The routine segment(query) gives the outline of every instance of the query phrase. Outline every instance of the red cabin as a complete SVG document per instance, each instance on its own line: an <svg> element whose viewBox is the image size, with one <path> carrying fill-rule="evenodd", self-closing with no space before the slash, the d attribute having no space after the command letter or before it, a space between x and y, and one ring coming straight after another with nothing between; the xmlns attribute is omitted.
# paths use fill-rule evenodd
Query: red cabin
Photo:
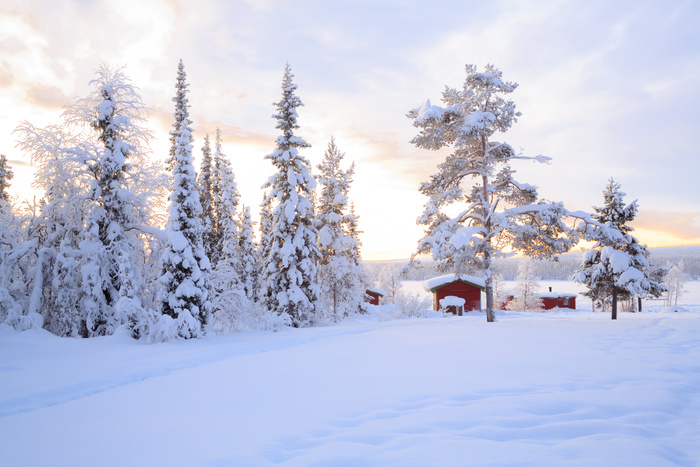
<svg viewBox="0 0 700 467"><path fill-rule="evenodd" d="M544 310L548 310L556 308L563 308L576 309L576 298L577 294L549 292L536 294L542 301Z"/></svg>
<svg viewBox="0 0 700 467"><path fill-rule="evenodd" d="M440 308L440 301L448 297L456 297L464 299L464 311L481 310L481 291L485 289L485 283L483 279L478 278L462 274L462 275L451 274L432 279L426 282L427 290L433 294L434 300L434 310L438 311ZM446 311L456 314L457 310L455 306L447 306Z"/></svg>
<svg viewBox="0 0 700 467"><path fill-rule="evenodd" d="M374 287L370 287L366 290L366 294L369 298L369 304L375 305L379 305L380 298L388 294L384 290Z"/></svg>

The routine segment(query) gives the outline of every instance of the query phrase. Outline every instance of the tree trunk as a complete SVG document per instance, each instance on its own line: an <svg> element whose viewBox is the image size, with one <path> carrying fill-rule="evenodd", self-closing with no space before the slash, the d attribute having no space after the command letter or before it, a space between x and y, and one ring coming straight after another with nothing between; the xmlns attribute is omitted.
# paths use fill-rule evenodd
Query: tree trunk
<svg viewBox="0 0 700 467"><path fill-rule="evenodd" d="M487 243L484 253L485 290L486 294L486 310L487 322L494 322L495 318L493 294L493 282L491 266L491 232L492 230L491 209L488 190L488 179L486 175L482 175L482 202L483 210L486 216L484 227L487 235L486 239ZM485 158L487 154L487 143L486 139L483 135L481 139L483 155Z"/></svg>
<svg viewBox="0 0 700 467"><path fill-rule="evenodd" d="M617 288L613 285L612 292L612 320L616 320L617 318Z"/></svg>
<svg viewBox="0 0 700 467"><path fill-rule="evenodd" d="M491 267L491 256L490 251L487 250L484 254L485 278L486 309L487 322L494 322L495 320L494 304L493 293L493 281Z"/></svg>
<svg viewBox="0 0 700 467"><path fill-rule="evenodd" d="M337 284L334 284L333 289L333 311L334 319L337 320L338 318L337 313Z"/></svg>
<svg viewBox="0 0 700 467"><path fill-rule="evenodd" d="M642 297L638 297L638 312L642 312Z"/></svg>

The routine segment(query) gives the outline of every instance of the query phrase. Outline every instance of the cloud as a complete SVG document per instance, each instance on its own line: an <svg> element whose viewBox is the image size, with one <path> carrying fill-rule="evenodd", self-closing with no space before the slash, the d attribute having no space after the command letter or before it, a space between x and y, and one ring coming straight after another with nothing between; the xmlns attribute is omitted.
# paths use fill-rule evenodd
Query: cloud
<svg viewBox="0 0 700 467"><path fill-rule="evenodd" d="M68 104L70 104L72 99L65 95L62 90L56 87L40 85L39 84L26 86L25 91L26 98L28 102L36 106L48 109L53 109L60 108Z"/></svg>
<svg viewBox="0 0 700 467"><path fill-rule="evenodd" d="M668 212L648 210L640 210L635 220L632 224L635 228L664 233L669 234L682 240L697 242L700 240L700 211L692 212Z"/></svg>
<svg viewBox="0 0 700 467"><path fill-rule="evenodd" d="M209 134L213 145L217 127L221 130L222 140L224 144L233 145L239 144L255 146L269 150L274 147L275 136L272 133L268 134L263 134L252 131L236 126L227 124L220 121L210 121L197 124L197 132L202 138L204 134Z"/></svg>
<svg viewBox="0 0 700 467"><path fill-rule="evenodd" d="M6 161L10 164L9 165L13 166L30 167L31 165L29 162L21 160L13 159Z"/></svg>

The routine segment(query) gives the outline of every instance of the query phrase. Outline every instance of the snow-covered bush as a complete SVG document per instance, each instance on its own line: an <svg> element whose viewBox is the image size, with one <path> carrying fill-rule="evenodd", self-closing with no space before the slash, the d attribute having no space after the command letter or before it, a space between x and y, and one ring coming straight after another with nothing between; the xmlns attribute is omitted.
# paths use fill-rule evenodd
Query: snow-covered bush
<svg viewBox="0 0 700 467"><path fill-rule="evenodd" d="M243 290L235 290L217 296L213 304L214 308L211 322L207 327L208 331L218 334L227 334L232 332L253 330L274 331L293 324L288 314L279 314L265 308L261 303L248 300Z"/></svg>

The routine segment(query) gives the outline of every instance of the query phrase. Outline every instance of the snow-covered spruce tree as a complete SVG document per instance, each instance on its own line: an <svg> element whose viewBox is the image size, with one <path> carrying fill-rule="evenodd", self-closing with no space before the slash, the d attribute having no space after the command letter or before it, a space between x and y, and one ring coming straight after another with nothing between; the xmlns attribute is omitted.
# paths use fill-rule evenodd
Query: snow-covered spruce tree
<svg viewBox="0 0 700 467"><path fill-rule="evenodd" d="M62 116L64 123L39 129L26 122L16 129L21 135L19 146L30 154L37 167L35 185L46 193L41 203L41 219L33 223L28 239L37 243L35 275L33 281L29 312L40 310L44 316L47 329L59 335L65 335L75 329L75 323L55 330L54 324L66 321L50 315L63 308L75 306L73 295L64 290L57 294L57 287L79 286L81 296L98 295L105 306L100 308L104 315L91 320L94 326L87 326L87 312L80 308L82 336L109 334L126 319L118 304L122 298L138 301L137 291L143 284L138 277L145 259L143 230L152 218L154 203L161 185L160 171L148 161L148 141L152 135L142 125L148 112L142 102L138 91L120 69L114 70L102 65L92 83L94 89L88 96L67 107ZM65 270L70 265L89 269L90 274L85 275ZM122 273L127 268L133 279L130 287L124 287ZM76 277L90 277L90 284L84 282ZM56 300L69 300L73 303L56 304ZM97 281L92 279L96 270L100 275ZM100 293L95 292L95 284L99 284ZM56 263L57 255L63 258ZM73 255L77 261L68 260Z"/></svg>
<svg viewBox="0 0 700 467"><path fill-rule="evenodd" d="M4 322L10 313L21 316L21 297L16 297L12 292L18 292L23 296L27 290L23 287L18 288L13 286L16 282L14 277L16 273L16 262L13 258L17 241L14 225L14 215L10 201L8 190L14 174L8 163L5 155L0 155L0 323Z"/></svg>
<svg viewBox="0 0 700 467"><path fill-rule="evenodd" d="M604 207L593 207L595 213L590 217L601 226L593 230L588 238L597 241L593 248L585 253L581 267L574 276L575 280L586 285L589 290L584 294L590 297L594 305L602 309L605 303L611 303L612 319L617 319L617 301L635 297L658 296L665 291L666 287L656 281L655 269L648 260L649 253L645 245L640 244L631 233L634 229L626 224L635 219L638 208L636 200L626 206L624 199L625 193L621 192L619 184L611 178L604 191Z"/></svg>
<svg viewBox="0 0 700 467"><path fill-rule="evenodd" d="M0 154L0 251L10 250L14 243L14 235L11 235L11 227L13 224L14 215L8 190L10 186L10 182L13 178L14 174L8 163L5 155Z"/></svg>
<svg viewBox="0 0 700 467"><path fill-rule="evenodd" d="M258 250L261 261L269 256L271 249L271 243L272 239L271 235L272 231L272 212L273 210L271 200L268 196L268 192L263 192L263 199L260 205L260 216L261 218L259 231L260 235L260 242Z"/></svg>
<svg viewBox="0 0 700 467"><path fill-rule="evenodd" d="M206 254L213 266L214 264L213 258L216 248L217 239L216 228L216 219L214 197L214 167L210 143L208 133L204 138L204 143L202 149L202 160L198 177L198 183L200 195L200 201L202 208L203 243Z"/></svg>
<svg viewBox="0 0 700 467"><path fill-rule="evenodd" d="M494 133L507 131L520 115L513 102L502 97L513 92L518 84L502 81L502 72L491 65L486 66L484 72L478 72L474 65L466 65L467 78L462 89L446 88L442 95L444 106L431 105L430 100L406 114L421 131L411 142L419 148L435 150L452 145L453 151L439 167L439 171L420 186L420 191L429 198L417 223L427 226L425 236L419 241L418 254L428 253L443 264L443 269L458 273L466 272L475 267L483 272L486 285L486 315L489 322L495 320L492 278L492 259L502 255L506 246L530 256L549 257L569 250L576 241L565 235L569 230L561 218L567 213L562 204L538 201L536 187L516 181L509 162L519 159L546 162L550 159L542 156L528 157L517 154L509 144L491 140ZM455 211L453 205L461 206L454 217L447 213Z"/></svg>
<svg viewBox="0 0 700 467"><path fill-rule="evenodd" d="M527 258L520 261L518 265L518 271L516 289L513 300L508 305L508 309L521 312L532 311L539 311L543 309L544 305L542 301L536 294L536 289L539 287L538 278L535 273L531 258Z"/></svg>
<svg viewBox="0 0 700 467"><path fill-rule="evenodd" d="M239 220L240 230L238 240L238 249L240 257L238 275L242 287L248 300L252 302L256 300L256 291L258 288L260 273L260 266L259 253L256 249L253 230L253 222L251 216L249 207L243 206L241 211Z"/></svg>
<svg viewBox="0 0 700 467"><path fill-rule="evenodd" d="M345 218L348 235L353 239L349 253L349 255L354 262L358 264L362 264L362 260L360 252L362 245L359 235L361 232L359 229L359 217L356 213L354 203L350 203L349 213ZM371 280L369 272L365 268L364 272L367 281Z"/></svg>
<svg viewBox="0 0 700 467"><path fill-rule="evenodd" d="M212 280L215 290L214 306L217 313L230 306L231 303L239 303L238 298L233 302L229 300L222 300L223 296L234 291L243 293L243 287L240 274L242 273L241 254L239 247L240 226L238 220L237 208L239 201L239 194L234 175L229 163L221 151L221 139L220 130L217 128L215 159L215 206L217 222L217 243L215 247L216 263L212 266L213 273ZM236 308L243 308L239 304Z"/></svg>
<svg viewBox="0 0 700 467"><path fill-rule="evenodd" d="M234 173L228 160L222 151L222 144L221 131L217 127L216 134L214 158L213 187L216 233L216 251L220 253L229 244L237 245L238 240L238 205L240 201L240 197Z"/></svg>
<svg viewBox="0 0 700 467"><path fill-rule="evenodd" d="M11 181L14 177L14 173L8 163L7 158L4 154L0 154L0 200L9 203L10 201L8 189L9 189Z"/></svg>
<svg viewBox="0 0 700 467"><path fill-rule="evenodd" d="M331 139L322 162L318 167L320 173L318 177L321 188L317 206L317 224L319 235L320 260L318 270L318 280L321 291L320 304L324 312L330 310L329 317L336 322L351 313L360 311L365 302L364 298L367 280L367 276L359 260L359 249L355 216L349 210L348 195L354 172L354 163L345 171L340 166L345 155L339 151L333 139Z"/></svg>
<svg viewBox="0 0 700 467"><path fill-rule="evenodd" d="M276 105L277 113L273 115L277 122L276 126L282 133L276 140L276 149L265 158L270 160L277 171L263 187L270 190L265 203L271 203L271 224L269 234L269 245L263 245L269 250L263 260L262 286L264 307L281 315L287 314L295 328L315 324L315 314L319 291L316 281L316 266L319 255L313 205L310 198L317 184L311 174L309 161L299 154L299 149L311 146L293 132L298 129L296 109L304 104L295 94L297 86L293 83L291 69L287 63L282 83L282 98Z"/></svg>
<svg viewBox="0 0 700 467"><path fill-rule="evenodd" d="M158 333L157 339L164 340L178 336L184 338L196 338L201 336L208 319L210 311L210 265L203 248L201 215L202 211L197 188L192 152L192 131L189 117L186 76L183 64L180 60L176 85L175 108L175 128L173 135L174 147L170 150L173 157L173 185L170 197L170 215L167 230L168 238L167 245L161 259L163 273L159 280L161 285L159 296L161 311L166 322L162 322L160 327L167 330ZM173 324L169 322L166 316L173 320Z"/></svg>
<svg viewBox="0 0 700 467"><path fill-rule="evenodd" d="M137 301L136 293L141 281L135 251L137 247L125 230L140 222L135 206L139 202L128 186L127 173L131 170L130 159L134 153L143 153L151 137L150 132L141 126L148 112L139 95L126 76L119 70L114 71L104 66L98 69L98 78L94 80L95 90L87 99L78 102L75 115L81 121L91 117L91 125L96 132L99 143L95 160L90 168L95 178L90 194L93 204L86 227L86 241L80 245L86 266L91 272L82 275L89 278L99 267L100 277L83 285L86 295L95 294L95 287L101 287L100 301L104 300L99 316L86 316L88 321L83 329L85 337L110 334L127 319L116 305L120 298ZM124 280L129 277L129 284L125 287ZM88 244L90 249L83 250ZM93 231L93 222L97 232Z"/></svg>

